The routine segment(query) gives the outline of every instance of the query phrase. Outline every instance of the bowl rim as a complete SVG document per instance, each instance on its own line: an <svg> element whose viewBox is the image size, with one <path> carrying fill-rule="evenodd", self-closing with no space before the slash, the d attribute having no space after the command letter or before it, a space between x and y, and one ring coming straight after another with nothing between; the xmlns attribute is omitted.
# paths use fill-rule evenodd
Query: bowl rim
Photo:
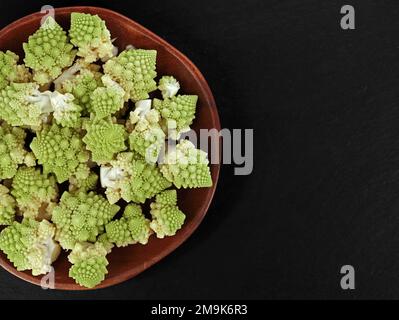
<svg viewBox="0 0 399 320"><path fill-rule="evenodd" d="M68 6L64 7L54 8L55 14L60 13L70 13L78 10L82 12L86 10L92 14L104 14L111 15L132 26L142 34L163 46L166 50L184 64L189 67L190 71L199 81L202 92L204 92L214 125L214 128L220 131L221 127L219 116L214 97L208 84L203 75L191 60L165 40L132 19L124 15L109 9L95 6ZM76 291L97 290L119 284L133 278L163 259L179 247L191 236L201 223L207 213L215 193L218 181L221 166L220 162L221 158L222 141L219 135L219 163L213 165L215 174L213 185L206 194L204 205L197 216L192 228L186 231L184 235L154 258L144 264L140 269L136 268L126 271L114 277L109 278L94 288L90 289L75 284L59 283L55 282L55 290L71 290ZM39 286L41 285L41 277L35 277L28 273L17 271L15 267L6 259L0 256L0 266L13 275L25 281L33 284ZM9 24L0 30L0 38L4 37L22 24L28 24L40 17L44 14L40 12L36 12L20 18Z"/></svg>

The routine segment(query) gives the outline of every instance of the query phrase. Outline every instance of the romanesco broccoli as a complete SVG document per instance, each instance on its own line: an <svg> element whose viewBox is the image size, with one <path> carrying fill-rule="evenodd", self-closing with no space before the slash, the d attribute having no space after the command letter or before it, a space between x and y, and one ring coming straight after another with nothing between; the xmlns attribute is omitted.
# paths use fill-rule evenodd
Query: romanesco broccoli
<svg viewBox="0 0 399 320"><path fill-rule="evenodd" d="M110 161L110 165L103 165L100 169L100 178L102 187L107 189L105 192L110 203L115 203L121 198L128 202L132 201L138 203L144 203L146 199L148 199L154 196L161 191L171 186L171 184L168 180L164 178L156 165L149 164L144 160L137 159L133 153L127 152L118 154L116 160Z"/></svg>
<svg viewBox="0 0 399 320"><path fill-rule="evenodd" d="M49 92L40 92L38 84L32 83L12 83L12 84L4 88L0 91L0 118L4 120L12 126L30 126L38 128L42 125L42 123L47 121L49 114L53 111L50 100Z"/></svg>
<svg viewBox="0 0 399 320"><path fill-rule="evenodd" d="M157 238L163 238L166 236L171 236L175 235L177 231L181 228L185 220L185 215L177 206L177 195L176 190L166 190L156 196L155 202L151 203L151 210L150 212L153 219L150 224L151 229L155 231Z"/></svg>
<svg viewBox="0 0 399 320"><path fill-rule="evenodd" d="M92 288L101 283L105 279L105 275L108 273L107 269L108 261L106 258L108 251L102 242L99 241L94 244L86 242L76 244L67 259L73 264L69 271L69 276L73 278L80 285L88 288Z"/></svg>
<svg viewBox="0 0 399 320"><path fill-rule="evenodd" d="M96 119L100 119L105 118L112 115L124 107L124 97L125 91L118 85L115 86L99 87L93 91L90 98L89 111L93 114Z"/></svg>
<svg viewBox="0 0 399 320"><path fill-rule="evenodd" d="M15 198L21 213L25 217L31 218L39 220L48 219L51 217L52 210L56 204L55 202L58 196L58 189L54 176L40 173L40 169L36 169L32 167L20 167L12 181L12 189L11 193Z"/></svg>
<svg viewBox="0 0 399 320"><path fill-rule="evenodd" d="M80 192L85 192L93 190L95 190L98 180L98 176L95 172L90 172L86 177L82 178L78 178L75 176L70 177L69 182L69 192L73 193Z"/></svg>
<svg viewBox="0 0 399 320"><path fill-rule="evenodd" d="M190 126L195 118L196 107L198 96L194 95L178 95L162 100L154 99L153 104L155 109L159 111L161 115L161 117L167 121L167 126L174 129L178 132L168 137L177 140L181 132L188 131Z"/></svg>
<svg viewBox="0 0 399 320"><path fill-rule="evenodd" d="M150 224L150 220L146 219L142 212L141 207L135 204L129 204L124 211L123 217L118 220L112 221L105 226L106 232L108 239L118 247L124 247L136 243L147 244L150 236L152 232L149 226Z"/></svg>
<svg viewBox="0 0 399 320"><path fill-rule="evenodd" d="M90 98L92 94L101 84L99 73L88 70L83 70L77 75L73 79L63 82L59 91L71 93L75 97L76 103L82 107L84 114L87 114L90 107Z"/></svg>
<svg viewBox="0 0 399 320"><path fill-rule="evenodd" d="M54 118L56 123L64 127L73 127L78 128L81 124L80 115L82 108L74 102L74 97L71 93L62 94L56 91L50 93L50 101L53 113Z"/></svg>
<svg viewBox="0 0 399 320"><path fill-rule="evenodd" d="M9 190L6 186L2 185L0 185L0 226L9 225L15 220L16 202L14 198L9 194Z"/></svg>
<svg viewBox="0 0 399 320"><path fill-rule="evenodd" d="M36 136L32 141L30 146L39 164L43 165L44 173L54 173L59 184L67 180L76 173L78 169L85 165L89 159L89 152L84 149L84 145L79 135L74 129L68 128L62 128L54 124L51 126L45 126L42 131L37 132Z"/></svg>
<svg viewBox="0 0 399 320"><path fill-rule="evenodd" d="M123 125L114 123L109 119L94 119L85 124L85 128L87 132L82 141L86 144L86 148L92 152L92 160L98 163L103 163L112 160L115 154L124 150L126 150L125 140L127 134Z"/></svg>
<svg viewBox="0 0 399 320"><path fill-rule="evenodd" d="M171 98L176 95L180 88L180 85L178 81L172 76L163 76L160 80L159 82L158 89L161 90L163 99Z"/></svg>
<svg viewBox="0 0 399 320"><path fill-rule="evenodd" d="M24 146L25 142L26 135L25 131L21 128L13 127L9 126L7 123L3 122L0 126L0 179L8 179L13 178L17 171L18 165L23 164L30 166L34 166L36 164L33 154L27 151Z"/></svg>
<svg viewBox="0 0 399 320"><path fill-rule="evenodd" d="M188 140L181 140L177 146L168 151L160 165L160 169L165 178L173 183L178 188L189 188L208 187L212 186L212 180L208 164L207 153L199 149L196 149L194 145Z"/></svg>
<svg viewBox="0 0 399 320"><path fill-rule="evenodd" d="M62 74L53 81L55 90L62 92L68 89L71 90L74 84L74 79L78 76L88 71L93 73L96 79L99 80L103 74L100 71L101 67L96 64L87 62L81 58L76 60L72 66L63 70Z"/></svg>
<svg viewBox="0 0 399 320"><path fill-rule="evenodd" d="M32 76L27 68L23 65L17 65L19 58L16 54L11 51L4 52L0 51L0 89L4 88L8 85L13 82L29 82Z"/></svg>
<svg viewBox="0 0 399 320"><path fill-rule="evenodd" d="M125 100L131 99L135 101L146 99L149 97L148 93L156 90L157 86L154 80L156 76L156 58L157 52L154 50L133 49L131 50L123 50L118 56L111 59L106 62L103 68L105 74L110 76L115 81L120 84L125 91Z"/></svg>
<svg viewBox="0 0 399 320"><path fill-rule="evenodd" d="M84 193L86 192L80 192L76 194L71 194L68 192L64 192L57 207L53 210L52 220L55 224L57 228L56 240L58 240L62 248L67 250L73 248L77 242L88 241L94 242L99 234L103 231L104 227L115 215L119 210L119 206L110 203L104 198L94 192Z"/></svg>
<svg viewBox="0 0 399 320"><path fill-rule="evenodd" d="M45 84L57 78L62 72L63 68L68 67L72 64L76 54L76 50L73 50L73 45L69 43L65 32L50 15L41 26L34 34L30 36L27 43L23 43L23 48L25 53L25 57L24 61L27 67L33 68L33 79L39 84Z"/></svg>
<svg viewBox="0 0 399 320"><path fill-rule="evenodd" d="M93 15L75 12L71 14L71 27L69 33L71 39L71 43L78 47L77 55L83 57L88 62L93 62L99 59L104 59L106 60L114 56L114 47L111 40L109 31L106 26L105 22L97 15Z"/></svg>
<svg viewBox="0 0 399 320"><path fill-rule="evenodd" d="M110 253L112 250L114 246L114 245L108 238L107 234L105 233L104 233L97 237L97 243L101 243L107 251L107 253Z"/></svg>
<svg viewBox="0 0 399 320"><path fill-rule="evenodd" d="M122 247L139 243L147 244L153 232L159 238L175 235L185 222L185 214L177 207L177 190L169 190L173 185L178 188L211 187L212 181L207 154L182 138L182 134L189 131L195 117L198 96L178 94L181 85L172 75L164 75L156 82L157 50L139 49L129 44L119 55L105 22L97 15L73 12L71 16L71 25L68 35L51 16L47 17L39 28L22 44L25 55L24 64L18 64L19 56L10 51L0 51L0 227L0 248L19 271L31 270L34 276L52 271L51 265L57 258L61 249L72 250L68 257L72 265L68 274L80 285L92 289L105 279L108 263L107 256L115 246ZM149 199L152 221L143 214L141 203L146 207ZM114 220L120 209L116 202L125 202L123 214ZM167 145L179 141L175 148ZM149 94L158 89L159 93Z"/></svg>
<svg viewBox="0 0 399 320"><path fill-rule="evenodd" d="M31 83L13 83L0 91L0 117L13 126L31 126L33 129L40 130L43 123L49 122L49 115L52 113L56 123L68 127L78 127L80 124L80 114L81 108L74 103L74 96L68 93L62 94L56 91L53 92L49 91L40 92L37 84Z"/></svg>
<svg viewBox="0 0 399 320"><path fill-rule="evenodd" d="M97 87L102 85L101 82L102 73L100 71L101 67L96 64L91 64L86 62L82 59L77 59L77 61L70 67L63 71L63 72L58 78L53 81L55 90L61 93L70 93L74 95L77 104L81 106L85 110L87 110L90 99L90 95Z"/></svg>
<svg viewBox="0 0 399 320"><path fill-rule="evenodd" d="M46 220L39 222L32 219L24 219L22 223L14 222L0 233L0 248L19 271L32 270L32 274L36 276L41 274L45 274L51 271L51 264L58 258L60 251L60 246L54 240L55 228L51 223Z"/></svg>
<svg viewBox="0 0 399 320"><path fill-rule="evenodd" d="M164 144L165 138L165 134L159 124L159 113L155 110L151 108L151 100L142 100L137 102L136 103L136 107L134 111L130 113L130 118L127 124L128 127L131 131L129 138L130 149L136 152L145 158L149 163L155 163Z"/></svg>

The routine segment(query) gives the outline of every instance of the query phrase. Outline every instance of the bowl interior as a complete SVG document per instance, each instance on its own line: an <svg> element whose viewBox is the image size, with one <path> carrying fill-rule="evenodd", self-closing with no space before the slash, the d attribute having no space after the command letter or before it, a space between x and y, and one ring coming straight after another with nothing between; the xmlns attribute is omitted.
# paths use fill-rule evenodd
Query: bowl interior
<svg viewBox="0 0 399 320"><path fill-rule="evenodd" d="M157 69L158 75L173 75L181 82L181 92L189 94L197 94L199 98L198 107L193 127L196 132L200 129L220 129L220 125L216 107L212 94L204 78L190 60L169 44L143 27L124 16L109 10L95 7L70 7L55 9L55 19L65 30L69 30L70 12L82 12L96 14L105 20L117 47L124 48L130 44L140 48L157 50ZM198 226L206 213L212 199L215 190L219 172L219 164L211 165L211 171L214 187L208 188L178 190L178 205L187 214L186 223L176 236L163 239L158 239L152 235L147 245L132 245L125 248L115 248L108 257L110 263L108 267L108 274L105 281L95 288L102 288L122 282L135 276L160 260L179 246L183 241L187 239ZM0 50L11 50L15 52L23 59L22 43L27 41L29 35L35 32L39 26L43 15L38 12L18 20L0 31ZM69 290L85 290L68 277L68 272L70 265L64 252L54 264L55 276L55 288ZM0 265L13 274L25 280L35 284L40 284L41 277L33 277L30 272L18 272L1 252L0 255Z"/></svg>

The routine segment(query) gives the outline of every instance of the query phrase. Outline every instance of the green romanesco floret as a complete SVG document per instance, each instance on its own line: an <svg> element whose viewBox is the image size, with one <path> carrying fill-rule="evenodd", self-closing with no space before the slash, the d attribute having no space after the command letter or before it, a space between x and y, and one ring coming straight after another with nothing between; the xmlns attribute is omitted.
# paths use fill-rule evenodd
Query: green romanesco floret
<svg viewBox="0 0 399 320"><path fill-rule="evenodd" d="M44 173L54 173L59 184L67 180L81 170L82 166L84 167L89 159L90 155L86 150L78 132L70 128L62 128L54 124L51 126L45 126L42 131L37 132L36 136L32 141L30 146L39 164L43 165Z"/></svg>
<svg viewBox="0 0 399 320"><path fill-rule="evenodd" d="M63 81L58 87L58 91L66 93L71 93L75 97L76 103L82 107L84 114L88 114L88 111L90 107L90 98L93 93L96 89L102 85L101 80L101 73L93 71L86 69L82 69L80 73L70 79Z"/></svg>
<svg viewBox="0 0 399 320"><path fill-rule="evenodd" d="M212 186L212 179L210 173L209 162L207 158L207 153L199 149L196 149L194 145L188 140L181 140L179 144L174 148L170 148L166 154L165 157L160 165L160 169L165 178L173 183L178 188L189 188L208 187Z"/></svg>
<svg viewBox="0 0 399 320"><path fill-rule="evenodd" d="M105 226L106 232L108 239L118 247L124 247L133 244L139 243L143 244L147 244L152 231L150 227L150 220L146 219L142 212L141 207L136 204L129 204L125 209L123 216L118 220L112 221Z"/></svg>
<svg viewBox="0 0 399 320"><path fill-rule="evenodd" d="M104 280L107 273L108 260L106 258L108 251L102 242L99 241L94 244L86 242L78 243L75 245L71 253L69 254L68 259L72 264L72 266L69 271L69 276L73 278L79 285L89 288L93 288Z"/></svg>
<svg viewBox="0 0 399 320"><path fill-rule="evenodd" d="M159 111L160 115L164 120L164 126L168 128L172 132L168 132L170 138L177 140L182 132L188 131L190 126L195 118L196 107L198 96L194 95L178 95L170 98L166 98L165 100L154 99L153 104L154 108Z"/></svg>
<svg viewBox="0 0 399 320"><path fill-rule="evenodd" d="M155 231L157 238L163 238L166 236L171 236L175 235L177 231L181 228L185 220L185 215L177 206L177 195L176 190L166 190L156 196L156 201L150 204L151 208L150 213L153 219L150 224L151 229Z"/></svg>
<svg viewBox="0 0 399 320"><path fill-rule="evenodd" d="M142 207L140 205L131 203L126 206L123 213L123 217L127 219L130 219L144 216L142 211Z"/></svg>
<svg viewBox="0 0 399 320"><path fill-rule="evenodd" d="M40 92L38 84L32 83L13 83L8 86L0 90L0 118L4 120L12 126L25 126L40 127L42 123L47 121L49 114L53 111L50 99L50 91Z"/></svg>
<svg viewBox="0 0 399 320"><path fill-rule="evenodd" d="M55 228L51 223L46 220L39 222L32 219L24 219L22 223L14 222L0 233L0 250L4 252L17 269L19 271L32 270L32 274L36 276L41 274L45 274L51 271L51 264L58 258L60 251L60 246L54 240Z"/></svg>
<svg viewBox="0 0 399 320"><path fill-rule="evenodd" d="M108 238L107 234L106 233L102 233L104 234L99 235L97 239L97 243L101 243L107 251L108 254L111 253L112 249L113 249L114 245Z"/></svg>
<svg viewBox="0 0 399 320"><path fill-rule="evenodd" d="M161 91L163 99L171 98L175 96L179 90L180 89L180 85L178 81L172 76L164 76L160 79L159 83L158 88Z"/></svg>
<svg viewBox="0 0 399 320"><path fill-rule="evenodd" d="M92 74L96 80L100 81L101 77L103 74L100 72L101 66L94 63L87 63L84 59L80 58L75 61L73 65L63 70L62 74L53 81L55 89L60 92L67 92L72 93L73 86L81 81L76 81L77 78L87 72Z"/></svg>
<svg viewBox="0 0 399 320"><path fill-rule="evenodd" d="M112 160L109 165L103 165L100 169L100 178L102 187L107 189L105 192L110 203L115 203L121 198L128 202L143 203L148 199L154 196L161 191L171 186L171 184L168 180L164 178L156 165L150 164L143 160L137 159L134 153L126 152L118 154L116 160Z"/></svg>
<svg viewBox="0 0 399 320"><path fill-rule="evenodd" d="M145 160L136 160L132 163L131 170L131 179L132 179L129 183L129 188L125 191L127 192L122 194L122 198L128 201L132 201L138 203L144 203L146 199L150 199L151 198L161 191L166 189L170 187L171 183L166 179L162 175L158 167L155 165L147 163Z"/></svg>
<svg viewBox="0 0 399 320"><path fill-rule="evenodd" d="M62 72L63 68L68 67L72 64L76 54L76 50L73 50L73 45L69 43L65 32L50 15L41 26L34 34L30 36L27 43L23 43L23 48L25 53L25 57L24 61L27 67L33 68L33 79L39 84L46 84L57 78Z"/></svg>
<svg viewBox="0 0 399 320"><path fill-rule="evenodd" d="M11 83L16 82L29 82L31 79L31 75L28 69L23 65L17 65L19 58L16 54L11 51L7 50L6 52L0 51L0 89L3 89Z"/></svg>
<svg viewBox="0 0 399 320"><path fill-rule="evenodd" d="M94 242L99 234L103 232L105 226L115 215L119 210L119 206L110 203L104 198L94 192L84 193L86 192L80 192L76 194L72 194L68 192L64 192L57 207L53 210L52 220L57 227L56 239L60 242L61 247L67 250L73 249L77 242L88 241Z"/></svg>
<svg viewBox="0 0 399 320"><path fill-rule="evenodd" d="M80 117L82 108L74 102L75 98L71 93L62 94L57 91L55 91L50 93L50 99L53 115L55 122L63 127L72 127L76 128L81 125L81 121Z"/></svg>
<svg viewBox="0 0 399 320"><path fill-rule="evenodd" d="M110 37L110 33L106 26L105 22L97 15L93 15L75 12L71 14L71 27L69 33L71 39L71 43L78 47L77 55L83 57L88 62L93 62L99 59L107 60L115 55L115 50Z"/></svg>
<svg viewBox="0 0 399 320"><path fill-rule="evenodd" d="M25 131L21 128L13 127L9 126L7 123L3 122L0 126L0 179L8 179L12 178L17 173L18 165L25 164L29 166L35 166L35 158L32 153L28 152L24 147L26 135Z"/></svg>
<svg viewBox="0 0 399 320"><path fill-rule="evenodd" d="M73 193L80 192L87 192L93 190L95 190L97 185L98 180L98 176L95 172L90 172L87 177L78 179L74 176L70 177L69 182L69 192Z"/></svg>
<svg viewBox="0 0 399 320"><path fill-rule="evenodd" d="M94 63L90 63L86 62L83 58L79 58L68 68L64 69L60 76L56 78L53 82L54 84L55 90L62 92L66 87L70 87L74 84L69 81L72 81L78 76L87 71L91 72L95 75L96 79L100 80L101 76L104 74L100 72L101 66Z"/></svg>
<svg viewBox="0 0 399 320"><path fill-rule="evenodd" d="M120 110L124 105L123 95L124 95L123 91L116 91L112 89L103 87L98 87L91 95L91 99L89 107L89 111L93 114L95 118L100 119L105 118L112 115L116 112Z"/></svg>
<svg viewBox="0 0 399 320"><path fill-rule="evenodd" d="M16 206L16 202L14 198L9 194L9 190L6 186L2 185L0 185L0 226L9 225L11 225L15 218Z"/></svg>
<svg viewBox="0 0 399 320"><path fill-rule="evenodd" d="M115 81L120 84L125 91L125 100L131 99L135 101L143 100L149 97L148 93L156 90L157 86L154 79L156 76L156 57L157 53L155 50L134 49L130 50L123 50L118 56L111 59L106 62L103 68L106 75L108 75Z"/></svg>
<svg viewBox="0 0 399 320"><path fill-rule="evenodd" d="M159 124L159 113L155 110L151 108L151 100L143 100L136 102L136 109L130 113L130 117L127 123L128 131L130 128L129 142L131 150L136 152L145 158L150 163L155 163L164 144L165 138L165 134Z"/></svg>
<svg viewBox="0 0 399 320"><path fill-rule="evenodd" d="M11 194L15 197L21 214L25 217L40 220L50 218L58 196L58 188L54 176L40 173L40 170L33 167L20 167L12 181L12 189Z"/></svg>
<svg viewBox="0 0 399 320"><path fill-rule="evenodd" d="M124 98L125 92L122 87L107 76L103 76L102 80L105 86L106 87L99 87L91 94L89 108L90 113L92 113L96 119L100 119L105 118L114 114L120 110L124 107Z"/></svg>
<svg viewBox="0 0 399 320"><path fill-rule="evenodd" d="M115 154L127 149L125 142L127 134L123 125L113 123L111 119L94 119L85 124L86 134L83 138L83 142L86 144L86 148L92 152L92 160L98 163L103 163L112 160Z"/></svg>
<svg viewBox="0 0 399 320"><path fill-rule="evenodd" d="M92 164L90 161L87 163L83 163L79 164L75 171L73 175L69 177L69 192L73 193L80 192L86 192L90 190L94 190L96 186L98 179L97 174L91 171Z"/></svg>
<svg viewBox="0 0 399 320"><path fill-rule="evenodd" d="M80 126L80 114L81 108L74 103L74 96L68 93L62 94L56 91L53 92L49 91L40 92L37 84L33 83L13 83L0 91L0 117L13 126L29 126L36 130L40 129L43 123L49 122L49 116L52 112L54 118L57 123L63 126L76 127Z"/></svg>

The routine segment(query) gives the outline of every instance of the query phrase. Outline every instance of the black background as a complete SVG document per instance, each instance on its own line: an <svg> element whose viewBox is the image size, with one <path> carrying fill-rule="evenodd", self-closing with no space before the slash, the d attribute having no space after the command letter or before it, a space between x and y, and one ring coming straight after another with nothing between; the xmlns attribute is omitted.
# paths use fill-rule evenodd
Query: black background
<svg viewBox="0 0 399 320"><path fill-rule="evenodd" d="M223 166L217 192L212 205L202 225L186 243L160 263L137 277L118 286L93 292L74 292L46 291L15 278L0 269L0 298L37 299L66 298L150 299L251 298L257 299L300 298L399 298L399 1L349 1L356 9L356 30L340 29L340 9L347 1L323 0L262 0L74 1L46 2L13 0L0 2L0 25L4 26L22 16L40 10L41 5L50 4L56 7L74 4L90 4L114 9L152 30L187 55L205 75L216 98L223 128L253 128L255 133L254 170L251 176L233 176L233 166ZM346 264L353 265L356 271L356 290L344 292L340 287L340 267Z"/></svg>

